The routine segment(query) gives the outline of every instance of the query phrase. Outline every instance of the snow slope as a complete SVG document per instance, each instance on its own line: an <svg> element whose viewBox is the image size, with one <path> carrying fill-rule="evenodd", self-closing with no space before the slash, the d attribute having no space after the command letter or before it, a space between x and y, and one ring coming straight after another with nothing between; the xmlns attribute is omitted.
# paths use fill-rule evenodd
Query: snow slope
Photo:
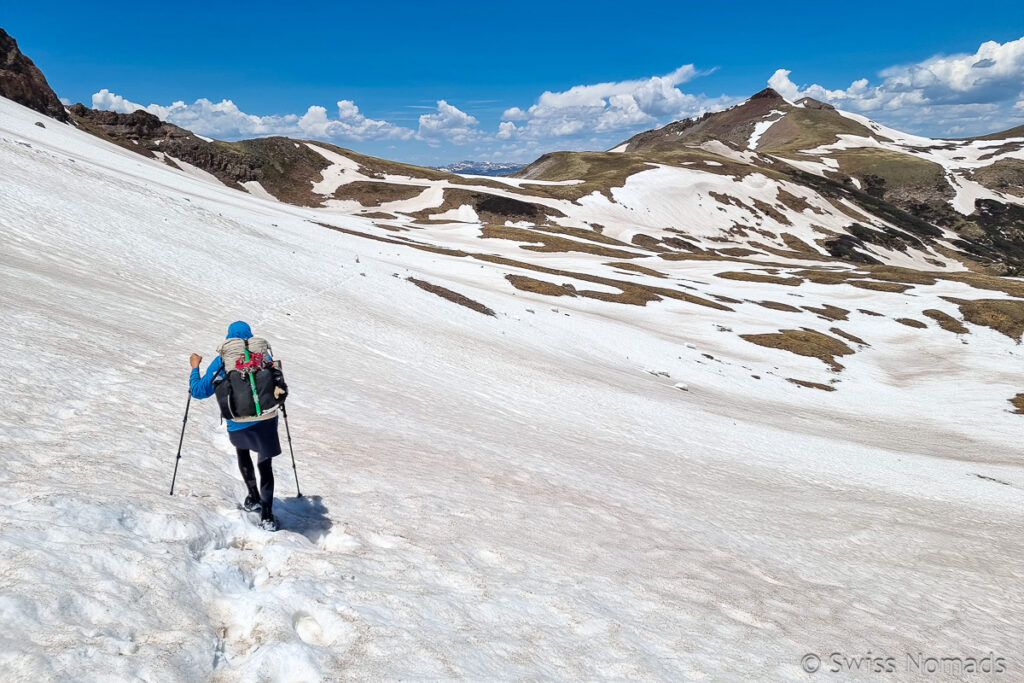
<svg viewBox="0 0 1024 683"><path fill-rule="evenodd" d="M6 503L0 523L0 666L9 680L72 680L575 679L592 678L805 680L799 661L806 652L884 653L1006 657L1012 677L1024 664L1019 628L1024 614L1020 418L1005 401L1024 385L1021 347L987 327L959 337L936 327L914 330L891 319L933 307L957 314L945 296L981 296L967 284L943 282L906 295L811 283L794 286L715 279L734 264L678 260L658 266L679 286L736 300L731 313L672 299L637 307L586 298L556 298L515 290L504 275L537 273L327 229L314 221L380 237L390 235L369 220L267 201L145 159L56 123L0 98L0 332L9 397L0 426L0 478ZM243 318L270 339L289 376L291 428L304 498L297 498L286 454L277 461L277 509L284 531L264 533L235 507L244 491L213 403L191 401L175 497L167 495L186 397L189 352L210 357L229 322ZM753 345L736 335L823 323L808 314L764 309L753 300L874 309L836 324L867 341L835 376L819 360ZM525 260L586 274L604 259L581 254L533 253L509 245ZM409 276L446 286L495 310L492 318L412 286ZM432 226L412 238L472 242L457 226ZM833 393L795 386L786 377L838 383Z"/></svg>

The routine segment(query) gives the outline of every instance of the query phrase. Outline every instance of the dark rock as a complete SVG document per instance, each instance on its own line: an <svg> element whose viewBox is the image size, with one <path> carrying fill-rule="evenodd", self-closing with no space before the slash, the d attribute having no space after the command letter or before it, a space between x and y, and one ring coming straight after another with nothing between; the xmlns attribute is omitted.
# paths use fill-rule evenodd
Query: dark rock
<svg viewBox="0 0 1024 683"><path fill-rule="evenodd" d="M751 100L758 99L783 99L781 95L776 91L770 87L762 90L756 93L750 98Z"/></svg>
<svg viewBox="0 0 1024 683"><path fill-rule="evenodd" d="M833 257L854 262L868 264L880 265L882 262L869 255L862 253L856 249L864 247L863 241L851 235L840 235L839 237L825 242L824 246Z"/></svg>
<svg viewBox="0 0 1024 683"><path fill-rule="evenodd" d="M31 60L21 52L15 40L0 27L0 95L60 121L67 122L69 118L65 108L40 71Z"/></svg>
<svg viewBox="0 0 1024 683"><path fill-rule="evenodd" d="M836 108L832 105L809 97L805 97L797 101L797 104L803 105L803 108L819 110L833 110Z"/></svg>

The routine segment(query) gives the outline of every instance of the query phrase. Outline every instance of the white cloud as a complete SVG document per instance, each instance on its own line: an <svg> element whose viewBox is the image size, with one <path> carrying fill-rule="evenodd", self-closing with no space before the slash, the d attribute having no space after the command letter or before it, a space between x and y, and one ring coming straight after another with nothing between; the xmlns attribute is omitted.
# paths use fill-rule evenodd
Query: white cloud
<svg viewBox="0 0 1024 683"><path fill-rule="evenodd" d="M876 116L888 113L890 122L912 123L919 120L942 125L952 133L971 129L973 125L1006 125L1012 122L1013 99L1022 97L1020 90L1024 77L1024 37L1004 43L989 41L981 44L976 52L969 54L939 55L914 64L892 66L880 72L881 82L872 86L866 78L857 79L846 88L832 90L817 84L802 87L790 80L790 70L778 69L769 79L768 84L785 97L792 100L807 96L829 102L838 106Z"/></svg>
<svg viewBox="0 0 1024 683"><path fill-rule="evenodd" d="M424 114L419 117L419 127L416 137L433 145L445 141L455 144L465 144L477 138L480 134L477 128L479 122L475 117L464 112L444 100L438 100L437 105L437 113Z"/></svg>
<svg viewBox="0 0 1024 683"><path fill-rule="evenodd" d="M525 111L517 107L513 107L504 111L501 117L503 121L523 121L529 119L530 115Z"/></svg>
<svg viewBox="0 0 1024 683"><path fill-rule="evenodd" d="M734 98L714 98L684 93L676 86L699 75L694 65L684 65L666 75L632 80L575 86L562 92L545 91L528 110L512 107L504 112L498 132L498 138L542 139L575 136L590 133L608 133L653 126L666 119L680 118L722 108L738 101ZM520 125L512 124L519 121L526 122Z"/></svg>
<svg viewBox="0 0 1024 683"><path fill-rule="evenodd" d="M374 139L409 139L414 133L409 129L397 126L386 121L367 118L359 112L359 108L350 100L337 101L338 119L328 119L325 107L311 106L298 122L305 134L331 138L346 138L360 141Z"/></svg>
<svg viewBox="0 0 1024 683"><path fill-rule="evenodd" d="M498 139L507 139L511 138L516 134L517 128L514 122L510 121L502 121L499 125L499 129L497 135Z"/></svg>
<svg viewBox="0 0 1024 683"><path fill-rule="evenodd" d="M203 97L190 104L178 100L169 105L152 104L145 106L131 101L106 89L92 95L92 108L127 113L142 109L164 120L203 135L231 137L278 135L358 140L407 139L413 137L414 131L380 120L366 118L351 100L337 101L338 118L329 118L324 107L312 105L302 116L295 114L261 116L244 113L230 100L225 99L215 103Z"/></svg>

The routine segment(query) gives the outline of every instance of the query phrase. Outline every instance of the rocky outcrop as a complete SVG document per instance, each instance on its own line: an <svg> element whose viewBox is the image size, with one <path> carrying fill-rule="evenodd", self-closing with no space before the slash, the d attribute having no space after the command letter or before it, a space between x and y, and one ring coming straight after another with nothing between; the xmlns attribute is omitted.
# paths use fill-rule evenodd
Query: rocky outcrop
<svg viewBox="0 0 1024 683"><path fill-rule="evenodd" d="M0 28L0 95L63 122L67 122L69 118L62 103L49 85L42 73L31 60L21 52L14 38Z"/></svg>
<svg viewBox="0 0 1024 683"><path fill-rule="evenodd" d="M154 115L142 110L126 114L110 111L89 109L79 102L68 109L77 126L95 134L100 134L118 143L127 142L137 143L159 139L188 138L194 136L189 131L162 121Z"/></svg>

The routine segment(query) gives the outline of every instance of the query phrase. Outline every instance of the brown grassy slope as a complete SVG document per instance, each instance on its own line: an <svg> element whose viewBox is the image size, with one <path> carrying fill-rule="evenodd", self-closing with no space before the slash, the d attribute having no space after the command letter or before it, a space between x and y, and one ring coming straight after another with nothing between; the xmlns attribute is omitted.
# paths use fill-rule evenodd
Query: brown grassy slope
<svg viewBox="0 0 1024 683"><path fill-rule="evenodd" d="M780 349L799 355L817 358L823 361L832 369L836 371L841 371L844 367L835 360L835 356L851 355L855 351L838 339L808 328L798 329L781 330L777 333L759 334L741 334L740 337L755 344L766 347Z"/></svg>
<svg viewBox="0 0 1024 683"><path fill-rule="evenodd" d="M425 191L426 186L400 184L377 181L355 181L340 186L333 194L333 198L341 200L354 200L367 207L379 206L383 203L413 198Z"/></svg>
<svg viewBox="0 0 1024 683"><path fill-rule="evenodd" d="M764 132L757 148L760 153L799 158L798 151L836 142L840 133L867 137L875 136L870 130L861 124L830 109L817 109L795 108Z"/></svg>
<svg viewBox="0 0 1024 683"><path fill-rule="evenodd" d="M973 173L973 179L991 189L1009 194L1024 197L1024 160L1018 159L1002 159L982 168L976 169Z"/></svg>
<svg viewBox="0 0 1024 683"><path fill-rule="evenodd" d="M869 194L901 206L907 206L920 202L939 204L955 197L955 191L946 179L944 169L939 164L895 151L875 148L858 148L835 152L831 156L837 160L842 174L859 179Z"/></svg>
<svg viewBox="0 0 1024 683"><path fill-rule="evenodd" d="M991 328L1015 340L1019 341L1024 333L1024 301L983 299L979 300L965 300L948 297L942 297L958 305L961 313L966 321Z"/></svg>

